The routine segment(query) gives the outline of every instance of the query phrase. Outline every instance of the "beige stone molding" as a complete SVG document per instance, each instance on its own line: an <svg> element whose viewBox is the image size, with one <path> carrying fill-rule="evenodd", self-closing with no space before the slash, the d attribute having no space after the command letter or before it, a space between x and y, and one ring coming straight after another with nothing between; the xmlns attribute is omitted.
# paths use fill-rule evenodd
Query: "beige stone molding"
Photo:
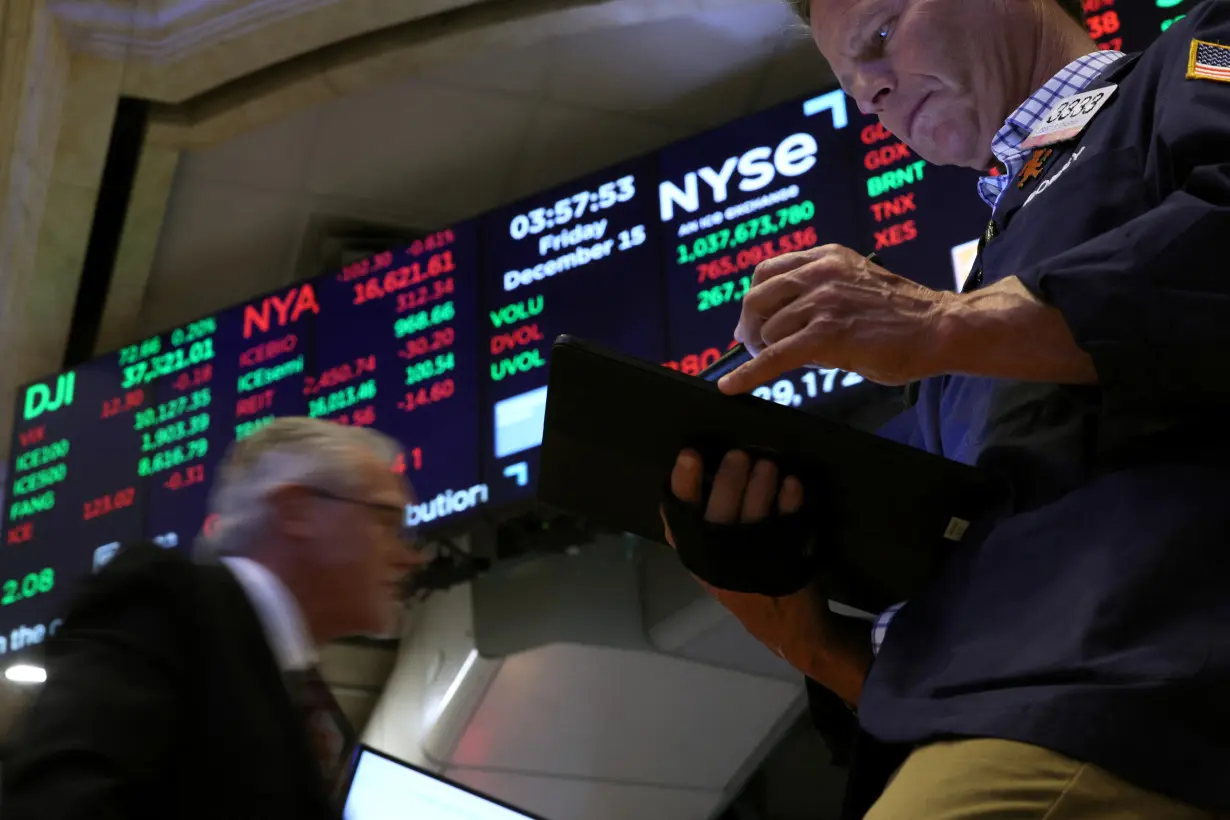
<svg viewBox="0 0 1230 820"><path fill-rule="evenodd" d="M126 63L128 67L123 94L173 104L200 94L221 83L232 81L280 62L307 54L339 41L460 7L482 0L54 0L51 4L74 51Z"/></svg>
<svg viewBox="0 0 1230 820"><path fill-rule="evenodd" d="M497 46L529 46L563 36L677 17L697 12L780 2L773 0L488 0L339 41L306 55L274 65L176 105L157 106L148 139L155 144L181 148L204 147L301 110Z"/></svg>
<svg viewBox="0 0 1230 820"><path fill-rule="evenodd" d="M50 7L60 21L62 31L74 51L119 61L133 59L160 65L173 63L225 40L233 40L317 9L340 4L346 0L164 0L160 2L134 3L129 0L52 0ZM400 4L407 12L413 4Z"/></svg>
<svg viewBox="0 0 1230 820"><path fill-rule="evenodd" d="M56 368L65 340L46 328L61 301L36 274L39 243L55 230L45 216L60 203L59 191L54 191L53 171L66 99L69 93L70 53L50 14L38 0L3 0L0 4L0 351L4 361L0 374L0 456L7 456L17 384Z"/></svg>

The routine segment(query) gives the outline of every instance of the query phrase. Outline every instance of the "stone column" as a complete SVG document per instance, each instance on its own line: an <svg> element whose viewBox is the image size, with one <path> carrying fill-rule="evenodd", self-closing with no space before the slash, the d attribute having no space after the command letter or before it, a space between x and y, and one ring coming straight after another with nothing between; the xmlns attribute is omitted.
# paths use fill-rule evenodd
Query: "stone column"
<svg viewBox="0 0 1230 820"><path fill-rule="evenodd" d="M0 366L0 453L7 457L16 384L57 367L64 339L58 345L44 333L33 332L39 316L40 285L34 272L40 233L47 213L47 203L69 76L70 54L46 2L39 0L0 0L0 351L4 358Z"/></svg>
<svg viewBox="0 0 1230 820"><path fill-rule="evenodd" d="M16 386L60 370L91 226L123 74L123 63L79 54L73 55L47 0L0 0L0 460L8 458Z"/></svg>

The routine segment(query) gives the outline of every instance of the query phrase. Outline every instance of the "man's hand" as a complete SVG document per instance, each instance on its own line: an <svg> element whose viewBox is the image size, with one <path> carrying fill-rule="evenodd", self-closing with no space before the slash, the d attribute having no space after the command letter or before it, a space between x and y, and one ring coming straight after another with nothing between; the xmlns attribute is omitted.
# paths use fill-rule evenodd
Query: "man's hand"
<svg viewBox="0 0 1230 820"><path fill-rule="evenodd" d="M1010 276L966 294L932 290L883 269L846 247L828 245L770 259L757 267L734 334L756 357L719 380L719 388L729 394L748 392L786 372L807 365L851 371L880 384L898 385L937 375L954 374L1064 384L1097 384L1099 378L1090 355L1077 345L1062 313L1028 290L1018 278Z"/></svg>
<svg viewBox="0 0 1230 820"><path fill-rule="evenodd" d="M813 584L790 596L774 597L721 590L699 581L750 633L797 669L827 687L851 704L857 702L870 660L870 647L866 634L850 635L831 628L826 599ZM752 464L746 453L732 450L725 456L717 472L706 506L705 519L715 524L753 523L766 517L775 508L784 515L801 509L803 501L803 485L792 475L780 481L776 465L764 459ZM671 475L671 492L684 503L701 504L704 466L698 452L686 450L680 453ZM663 517L667 541L674 547L674 539ZM748 552L754 552L757 545L748 543Z"/></svg>
<svg viewBox="0 0 1230 820"><path fill-rule="evenodd" d="M719 467L706 507L705 520L716 524L752 523L766 518L776 505L779 512L786 514L796 512L803 506L803 487L796 477L788 476L779 484L777 465L767 460L760 460L753 467L747 454L736 450L726 454ZM699 504L702 500L703 463L699 454L691 450L684 450L679 456L671 476L671 490L675 496L686 503Z"/></svg>
<svg viewBox="0 0 1230 820"><path fill-rule="evenodd" d="M899 385L937 374L934 351L937 321L946 303L956 294L929 289L884 269L851 250L834 244L776 257L757 266L751 287L743 301L741 318L734 334L756 357L723 378L718 385L727 394L746 392L790 370L807 365L852 371L880 384Z"/></svg>

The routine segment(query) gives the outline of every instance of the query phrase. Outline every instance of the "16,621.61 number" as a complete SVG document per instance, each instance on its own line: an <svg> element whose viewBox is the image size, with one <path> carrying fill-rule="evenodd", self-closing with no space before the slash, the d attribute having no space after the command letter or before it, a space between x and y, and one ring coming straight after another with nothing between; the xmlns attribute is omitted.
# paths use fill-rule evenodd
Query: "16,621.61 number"
<svg viewBox="0 0 1230 820"><path fill-rule="evenodd" d="M0 605L7 606L36 595L50 592L54 587L54 569L45 567L42 571L29 573L19 580L15 579L9 579L0 584Z"/></svg>
<svg viewBox="0 0 1230 820"><path fill-rule="evenodd" d="M452 272L456 269L452 251L444 251L429 258L425 265L415 262L390 271L382 275L373 276L365 281L354 285L355 294L353 304L360 305L421 284L427 281Z"/></svg>

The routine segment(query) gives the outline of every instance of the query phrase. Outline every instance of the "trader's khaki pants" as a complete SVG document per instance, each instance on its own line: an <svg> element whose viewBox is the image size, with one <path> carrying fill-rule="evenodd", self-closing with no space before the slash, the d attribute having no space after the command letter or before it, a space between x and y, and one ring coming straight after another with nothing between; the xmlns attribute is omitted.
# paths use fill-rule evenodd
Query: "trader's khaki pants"
<svg viewBox="0 0 1230 820"><path fill-rule="evenodd" d="M1133 786L1096 767L1073 760L1038 747L1004 740L976 739L931 744L914 752L901 767L864 820L1076 820L1212 820L1219 816Z"/></svg>

